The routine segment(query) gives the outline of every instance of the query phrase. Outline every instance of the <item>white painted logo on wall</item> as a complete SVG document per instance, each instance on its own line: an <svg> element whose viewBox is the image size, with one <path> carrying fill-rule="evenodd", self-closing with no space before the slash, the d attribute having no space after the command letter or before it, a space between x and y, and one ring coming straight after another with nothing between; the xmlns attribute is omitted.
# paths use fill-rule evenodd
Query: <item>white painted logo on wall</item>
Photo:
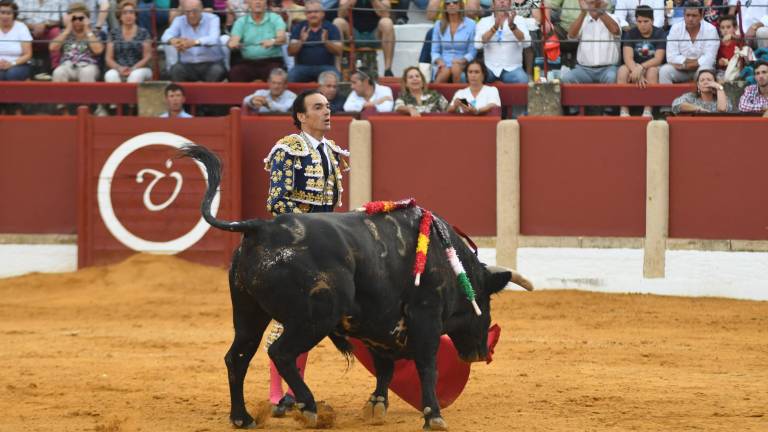
<svg viewBox="0 0 768 432"><path fill-rule="evenodd" d="M111 193L112 181L115 173L120 165L130 154L144 147L162 145L179 148L192 141L184 137L166 132L151 132L136 136L126 141L116 148L107 159L100 173L97 188L97 199L100 214L109 232L126 247L137 251L161 254L176 254L192 246L202 238L211 226L201 217L192 230L178 238L165 242L156 242L143 239L126 229L116 216L112 203ZM175 171L168 174L149 168L143 168L136 173L136 183L144 183L147 174L154 176L145 189L143 195L144 206L150 211L159 212L170 206L175 200L183 186L183 177L179 172ZM170 197L163 203L155 204L150 197L156 183L167 175L177 181ZM210 206L212 213L215 217L219 209L220 195L218 190ZM201 163L194 161L198 166L203 177L207 182L207 172ZM172 169L172 160L166 160L165 165L167 169Z"/></svg>

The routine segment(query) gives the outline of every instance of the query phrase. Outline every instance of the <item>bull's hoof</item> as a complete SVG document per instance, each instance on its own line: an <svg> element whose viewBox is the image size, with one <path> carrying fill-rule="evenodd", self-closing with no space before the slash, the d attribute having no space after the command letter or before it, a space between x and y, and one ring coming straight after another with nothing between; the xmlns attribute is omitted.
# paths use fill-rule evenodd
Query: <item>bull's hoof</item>
<svg viewBox="0 0 768 432"><path fill-rule="evenodd" d="M363 418L372 424L379 425L384 424L387 410L387 402L385 397L381 396L372 396L366 403L363 409Z"/></svg>
<svg viewBox="0 0 768 432"><path fill-rule="evenodd" d="M317 403L317 412L313 412L308 410L294 411L293 414L294 419L300 422L305 428L314 429L324 429L331 428L334 426L336 418L336 414L332 407L321 401Z"/></svg>
<svg viewBox="0 0 768 432"><path fill-rule="evenodd" d="M240 418L230 418L233 427L240 429L252 429L256 427L256 424L252 418L248 415L244 416L246 417Z"/></svg>
<svg viewBox="0 0 768 432"><path fill-rule="evenodd" d="M263 427L270 415L270 409L271 405L266 401L260 404L259 404L255 413L255 418L251 417L247 412L244 416L233 417L235 416L230 416L230 421L233 427L240 429L254 429Z"/></svg>
<svg viewBox="0 0 768 432"><path fill-rule="evenodd" d="M442 417L434 417L425 421L425 425L423 429L433 431L447 431L448 429L447 423L445 421Z"/></svg>

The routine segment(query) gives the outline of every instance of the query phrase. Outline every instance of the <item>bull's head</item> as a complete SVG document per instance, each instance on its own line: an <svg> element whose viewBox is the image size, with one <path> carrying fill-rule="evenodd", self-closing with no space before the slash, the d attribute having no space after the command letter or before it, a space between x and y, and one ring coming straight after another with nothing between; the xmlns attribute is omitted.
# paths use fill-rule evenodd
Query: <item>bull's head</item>
<svg viewBox="0 0 768 432"><path fill-rule="evenodd" d="M468 307L466 313L456 317L448 334L451 338L462 360L468 362L485 361L488 356L488 331L491 323L490 302L491 295L500 292L511 281L528 290L533 290L532 284L516 271L499 267L481 267L479 276L471 278L475 290L476 300L481 311L481 315L477 316L467 301Z"/></svg>

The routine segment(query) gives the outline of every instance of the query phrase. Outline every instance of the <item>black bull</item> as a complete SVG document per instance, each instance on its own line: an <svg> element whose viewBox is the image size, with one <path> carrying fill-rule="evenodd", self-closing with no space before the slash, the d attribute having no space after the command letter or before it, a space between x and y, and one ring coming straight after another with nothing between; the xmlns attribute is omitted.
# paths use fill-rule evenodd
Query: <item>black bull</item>
<svg viewBox="0 0 768 432"><path fill-rule="evenodd" d="M392 377L395 359L414 359L422 386L422 404L426 428L445 429L435 391L437 375L436 358L440 336L447 333L464 361L484 360L487 355L487 332L491 321L490 296L504 288L510 280L528 289L532 288L527 280L514 271L486 268L449 227L450 238L476 292L476 300L482 312L478 317L459 285L433 227L426 267L419 287L415 286L412 272L421 211L416 207L370 216L363 212L281 215L270 221L257 219L237 222L218 220L211 213L211 203L220 183L221 166L217 157L204 147L191 145L182 149L182 156L192 157L204 165L208 174L208 187L201 207L204 219L215 228L243 233L241 243L234 253L229 275L235 336L225 359L228 370L231 400L230 420L237 427L251 426L253 422L244 405L243 384L248 366L260 343L265 330L272 319L282 323L285 331L268 349L268 355L295 394L297 404L311 427L317 422L317 407L312 393L301 377L295 363L299 355L310 350L327 336L346 356L353 350L346 336L360 338L370 350L376 370L376 387L368 402L374 420L382 420L388 405L388 385Z"/></svg>

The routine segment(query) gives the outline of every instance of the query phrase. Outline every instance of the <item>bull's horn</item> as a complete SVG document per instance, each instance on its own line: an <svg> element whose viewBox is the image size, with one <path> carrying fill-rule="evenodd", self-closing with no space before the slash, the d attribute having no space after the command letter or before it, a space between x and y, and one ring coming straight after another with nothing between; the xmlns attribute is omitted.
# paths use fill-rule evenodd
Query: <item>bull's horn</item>
<svg viewBox="0 0 768 432"><path fill-rule="evenodd" d="M515 284L529 291L534 291L534 285L526 278L521 274L515 270L508 268L497 266L487 266L488 270L493 273L498 272L503 272L507 271L511 273L511 277L510 281Z"/></svg>
<svg viewBox="0 0 768 432"><path fill-rule="evenodd" d="M512 276L511 281L516 284L528 291L534 291L534 285L530 281L517 271L510 269Z"/></svg>

